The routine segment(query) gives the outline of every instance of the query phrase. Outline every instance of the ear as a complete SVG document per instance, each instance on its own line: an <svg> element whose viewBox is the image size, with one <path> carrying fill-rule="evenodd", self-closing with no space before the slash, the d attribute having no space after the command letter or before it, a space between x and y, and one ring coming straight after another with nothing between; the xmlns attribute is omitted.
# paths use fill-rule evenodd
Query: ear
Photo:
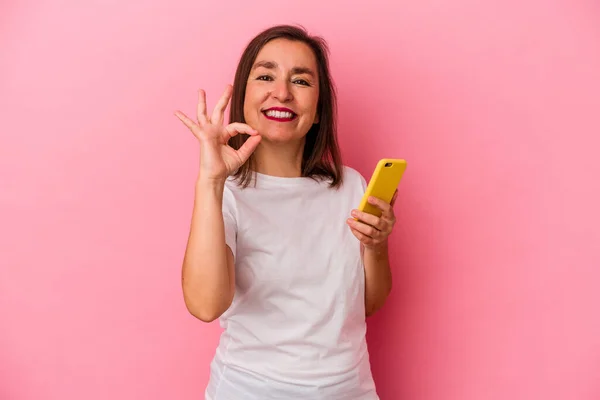
<svg viewBox="0 0 600 400"><path fill-rule="evenodd" d="M316 124L320 122L320 120L318 112L317 112L315 116L313 124Z"/></svg>

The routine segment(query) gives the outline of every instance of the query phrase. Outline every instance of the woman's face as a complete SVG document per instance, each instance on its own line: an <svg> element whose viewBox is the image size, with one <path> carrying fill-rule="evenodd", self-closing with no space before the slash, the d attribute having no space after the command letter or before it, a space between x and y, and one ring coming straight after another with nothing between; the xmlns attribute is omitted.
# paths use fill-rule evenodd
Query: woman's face
<svg viewBox="0 0 600 400"><path fill-rule="evenodd" d="M310 47L302 42L283 39L276 39L267 43L258 54L247 81L244 106L244 116L247 124L257 130L264 140L275 142L284 142L303 139L313 124L318 122L317 108L319 91L319 79L316 58Z"/></svg>

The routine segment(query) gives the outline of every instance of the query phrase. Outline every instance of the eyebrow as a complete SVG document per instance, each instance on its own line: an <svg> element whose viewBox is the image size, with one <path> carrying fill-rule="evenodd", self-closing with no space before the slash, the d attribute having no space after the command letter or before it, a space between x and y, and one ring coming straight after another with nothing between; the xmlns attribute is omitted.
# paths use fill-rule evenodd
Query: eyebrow
<svg viewBox="0 0 600 400"><path fill-rule="evenodd" d="M259 61L254 64L252 68L253 70L262 67L268 69L274 69L277 67L277 63L276 63L272 61ZM310 68L306 67L295 67L293 68L292 69L292 73L295 74L306 74L315 77L315 74Z"/></svg>

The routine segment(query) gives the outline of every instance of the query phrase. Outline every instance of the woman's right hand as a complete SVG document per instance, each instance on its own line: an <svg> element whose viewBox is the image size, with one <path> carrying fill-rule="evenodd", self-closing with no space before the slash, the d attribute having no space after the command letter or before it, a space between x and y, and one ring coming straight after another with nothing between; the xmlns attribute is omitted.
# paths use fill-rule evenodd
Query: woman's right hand
<svg viewBox="0 0 600 400"><path fill-rule="evenodd" d="M224 112L229 102L232 92L232 88L229 84L214 110L211 117L207 116L205 92L200 89L197 110L197 122L193 121L180 111L176 111L175 115L188 127L200 143L200 168L199 175L201 179L206 180L223 181L247 161L260 142L261 138L256 130L244 123L232 123L223 127ZM228 145L228 140L239 133L244 133L250 136L238 151Z"/></svg>

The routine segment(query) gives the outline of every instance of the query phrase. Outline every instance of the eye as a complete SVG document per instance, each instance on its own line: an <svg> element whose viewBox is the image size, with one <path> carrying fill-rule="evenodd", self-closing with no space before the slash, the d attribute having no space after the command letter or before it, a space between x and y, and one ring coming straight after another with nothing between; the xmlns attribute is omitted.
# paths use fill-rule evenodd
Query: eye
<svg viewBox="0 0 600 400"><path fill-rule="evenodd" d="M255 78L258 80L268 81L272 81L273 79L273 78L267 75L262 75Z"/></svg>
<svg viewBox="0 0 600 400"><path fill-rule="evenodd" d="M298 84L305 86L310 86L310 84L305 80L301 79L297 79L292 82Z"/></svg>

